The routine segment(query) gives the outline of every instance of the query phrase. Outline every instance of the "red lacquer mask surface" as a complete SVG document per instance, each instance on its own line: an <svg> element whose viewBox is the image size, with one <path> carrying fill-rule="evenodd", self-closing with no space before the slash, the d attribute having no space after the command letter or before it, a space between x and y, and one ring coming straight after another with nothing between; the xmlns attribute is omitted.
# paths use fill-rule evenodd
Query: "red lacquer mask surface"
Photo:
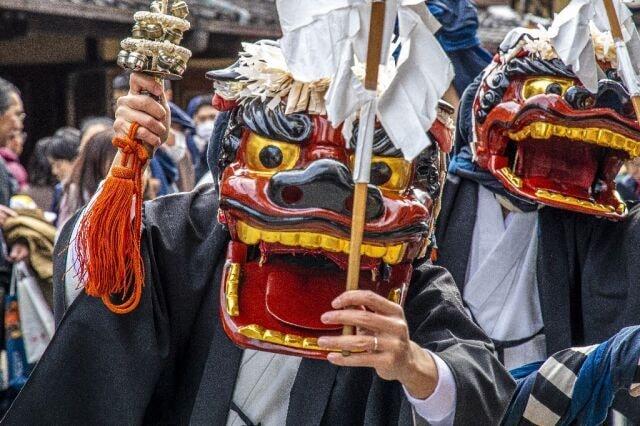
<svg viewBox="0 0 640 426"><path fill-rule="evenodd" d="M618 220L626 216L627 209L615 190L615 178L624 160L640 155L640 132L627 91L614 70L607 64L600 64L606 71L606 78L600 79L598 93L589 93L560 59L542 60L522 50L508 59L498 54L485 73L473 104L475 149L476 161L480 167L487 169L512 193L545 205Z"/></svg>
<svg viewBox="0 0 640 426"><path fill-rule="evenodd" d="M218 181L220 201L219 221L228 227L231 237L221 291L221 318L226 332L234 342L244 347L323 359L327 353L317 346L318 336L341 334L341 328L323 324L319 319L324 312L331 310L331 301L345 289L353 187L351 172L353 151L345 142L339 129L333 129L325 116L302 113L284 115L281 107L271 108L258 99L238 105L217 99L218 106L231 112L231 118L222 143ZM359 288L371 290L398 303L402 303L411 278L413 260L428 253L433 222L432 211L435 199L439 196L443 169L442 149L447 153L451 147L452 130L445 117L452 112L443 104L441 117L429 132L436 143L412 162L406 162L392 145L382 128L377 128L367 213Z"/></svg>

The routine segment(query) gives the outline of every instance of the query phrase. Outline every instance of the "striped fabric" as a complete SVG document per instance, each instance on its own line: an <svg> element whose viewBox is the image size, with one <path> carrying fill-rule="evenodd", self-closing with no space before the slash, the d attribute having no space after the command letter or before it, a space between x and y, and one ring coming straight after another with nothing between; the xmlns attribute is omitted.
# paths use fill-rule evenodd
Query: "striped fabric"
<svg viewBox="0 0 640 426"><path fill-rule="evenodd" d="M573 422L583 425L599 425L605 420L618 390L625 389L633 396L640 397L640 326L623 329L608 341L599 345L569 349L558 352L548 359L537 369L526 375L527 366L512 372L518 383L518 387L503 422L506 425L567 425Z"/></svg>
<svg viewBox="0 0 640 426"><path fill-rule="evenodd" d="M539 370L522 418L532 424L545 425L556 425L570 406L575 385L580 369L587 358L587 355L595 350L597 345L584 348L572 348L555 354L544 363Z"/></svg>

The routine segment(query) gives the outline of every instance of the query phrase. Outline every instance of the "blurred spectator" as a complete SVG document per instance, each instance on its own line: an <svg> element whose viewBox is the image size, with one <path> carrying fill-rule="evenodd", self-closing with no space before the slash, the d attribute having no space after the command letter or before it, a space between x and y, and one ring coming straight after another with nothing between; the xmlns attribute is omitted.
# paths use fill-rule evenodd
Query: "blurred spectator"
<svg viewBox="0 0 640 426"><path fill-rule="evenodd" d="M48 137L38 141L35 146L29 164L30 183L28 193L40 209L44 211L49 209L52 204L55 184L56 180L51 171L51 166L47 158L47 148L52 138Z"/></svg>
<svg viewBox="0 0 640 426"><path fill-rule="evenodd" d="M187 108L187 112L193 119L196 126L209 121L215 121L219 112L212 104L213 99L213 95L209 94L205 95L200 95L193 98L190 101Z"/></svg>
<svg viewBox="0 0 640 426"><path fill-rule="evenodd" d="M22 132L24 128L25 113L19 90L11 83L1 78L0 78L0 146L4 143L17 132ZM7 170L5 162L0 158L0 204L8 206L11 195L13 194L17 187L17 183Z"/></svg>
<svg viewBox="0 0 640 426"><path fill-rule="evenodd" d="M156 153L156 157L163 157L164 153L177 169L177 179L175 182L177 191L187 192L193 189L195 185L195 170L187 144L195 129L193 122L187 113L174 104L170 102L171 118L171 131L166 144L162 146ZM160 158L161 164L167 164L166 158Z"/></svg>
<svg viewBox="0 0 640 426"><path fill-rule="evenodd" d="M29 197L25 195L20 195L12 198L11 205L14 214L7 218L2 226L6 241L10 249L9 257L13 263L24 261L32 268L39 278L42 292L50 306L52 305L52 286L53 266L52 262L55 227L46 221L41 210L37 209L35 202Z"/></svg>
<svg viewBox="0 0 640 426"><path fill-rule="evenodd" d="M177 181L179 177L179 172L176 165L166 152L165 149L158 149L149 163L152 178L158 183L157 188L154 194L149 194L148 196L153 198L174 193L178 191L177 185Z"/></svg>
<svg viewBox="0 0 640 426"><path fill-rule="evenodd" d="M25 192L27 189L29 181L27 171L21 163L19 157L23 150L23 146L27 135L21 130L16 130L5 139L4 142L0 143L0 156L4 160L7 170L13 177L17 183L17 192Z"/></svg>
<svg viewBox="0 0 640 426"><path fill-rule="evenodd" d="M188 114L192 117L195 125L195 133L192 138L193 143L189 145L190 152L194 161L196 182L200 180L208 171L207 158L206 160L207 147L213 133L215 121L218 115L219 111L212 106L212 95L202 95L193 98L189 103L187 110Z"/></svg>
<svg viewBox="0 0 640 426"><path fill-rule="evenodd" d="M81 123L80 128L81 135L80 144L80 149L82 149L88 140L98 133L111 129L113 125L113 120L107 117L89 117L84 119Z"/></svg>
<svg viewBox="0 0 640 426"><path fill-rule="evenodd" d="M73 135L69 132L63 136L59 135L53 137L47 150L47 158L51 166L52 173L58 180L54 194L54 198L51 211L57 214L56 225L61 226L74 212L67 208L64 189L68 182L73 169L73 164L78 154L79 146L80 142L79 135Z"/></svg>
<svg viewBox="0 0 640 426"><path fill-rule="evenodd" d="M158 198L161 187L161 182L156 178L152 176L150 168L146 168L144 176L144 188L143 197L144 201L151 200Z"/></svg>
<svg viewBox="0 0 640 426"><path fill-rule="evenodd" d="M5 394L5 401L10 400L20 388L30 369L41 357L53 336L55 325L52 308L53 302L52 280L53 274L53 252L56 229L44 217L31 198L25 195L18 195L11 198L11 205L15 213L3 223L2 230L10 249L9 258L13 263L11 286L6 297L5 318L6 353L8 361L8 368L14 375L13 383ZM18 372L24 378L15 378ZM22 345L17 343L21 340Z"/></svg>
<svg viewBox="0 0 640 426"><path fill-rule="evenodd" d="M22 131L24 127L24 120L26 116L20 94L19 90L11 83L1 78L0 79L0 142L4 142L5 139L16 131Z"/></svg>
<svg viewBox="0 0 640 426"><path fill-rule="evenodd" d="M112 111L116 112L117 100L121 97L127 95L129 90L129 86L130 72L125 71L115 77L112 83ZM170 102L174 101L173 100L173 94L172 85L170 80L164 80L164 86L166 99Z"/></svg>
<svg viewBox="0 0 640 426"><path fill-rule="evenodd" d="M127 95L129 90L129 84L130 72L124 72L114 77L112 84L112 98L111 102L112 106L112 111L116 111L117 100L121 97Z"/></svg>
<svg viewBox="0 0 640 426"><path fill-rule="evenodd" d="M81 133L79 129L70 126L66 126L58 129L54 134L54 136L59 136L65 139L73 141L77 140L78 145L81 137Z"/></svg>
<svg viewBox="0 0 640 426"><path fill-rule="evenodd" d="M68 209L73 213L78 209L83 207L93 196L97 190L100 183L108 174L111 165L118 150L113 146L112 141L114 134L113 130L106 130L93 135L81 149L79 154L75 162L73 169L67 188L67 197Z"/></svg>
<svg viewBox="0 0 640 426"><path fill-rule="evenodd" d="M636 158L625 163L626 172L619 175L616 180L617 186L617 190L624 201L629 202L635 202L640 201L640 159Z"/></svg>

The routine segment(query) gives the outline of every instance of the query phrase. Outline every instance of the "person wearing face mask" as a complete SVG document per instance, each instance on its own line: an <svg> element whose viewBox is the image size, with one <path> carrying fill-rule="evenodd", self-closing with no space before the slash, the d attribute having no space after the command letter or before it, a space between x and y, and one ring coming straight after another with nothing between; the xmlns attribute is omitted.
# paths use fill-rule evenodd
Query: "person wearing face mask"
<svg viewBox="0 0 640 426"><path fill-rule="evenodd" d="M189 142L195 130L193 122L187 113L171 102L170 107L172 119L172 125L167 144L159 149L154 156L154 162L157 164L151 164L152 175L162 183L159 195L164 195L176 192L187 192L192 190L195 185L195 170L190 151L187 146L193 142Z"/></svg>
<svg viewBox="0 0 640 426"><path fill-rule="evenodd" d="M212 104L213 95L201 95L193 98L189 103L187 109L187 113L192 117L196 129L193 138L195 150L190 151L194 159L194 164L196 171L196 181L198 182L204 175L208 173L208 167L206 159L206 154L208 145L214 130L214 126L215 120L219 112Z"/></svg>
<svg viewBox="0 0 640 426"><path fill-rule="evenodd" d="M193 98L189 103L187 110L188 114L192 117L196 128L194 138L196 152L191 155L197 155L197 161L195 161L196 175L196 182L200 183L204 180L206 181L210 175L206 158L208 145L215 128L215 120L220 112L212 105L213 99L213 95L201 95Z"/></svg>

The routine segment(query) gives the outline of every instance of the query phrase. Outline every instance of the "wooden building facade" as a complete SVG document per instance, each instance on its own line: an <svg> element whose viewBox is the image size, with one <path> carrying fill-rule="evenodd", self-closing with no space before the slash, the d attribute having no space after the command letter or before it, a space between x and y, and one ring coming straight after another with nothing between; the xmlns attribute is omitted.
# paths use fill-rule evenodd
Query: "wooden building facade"
<svg viewBox="0 0 640 426"><path fill-rule="evenodd" d="M25 160L29 157L32 147L39 138L50 135L59 127L67 125L78 126L82 119L89 116L112 114L111 97L111 79L122 71L115 65L120 40L130 34L134 11L147 10L151 0L1 0L0 5L0 76L15 83L22 92L27 118L25 123L28 139L24 154ZM192 29L186 36L183 44L195 53L183 81L174 83L175 102L184 106L193 95L209 92L211 88L203 74L210 69L225 66L233 61L242 41L249 41L264 38L277 38L280 34L274 0L188 0Z"/></svg>

